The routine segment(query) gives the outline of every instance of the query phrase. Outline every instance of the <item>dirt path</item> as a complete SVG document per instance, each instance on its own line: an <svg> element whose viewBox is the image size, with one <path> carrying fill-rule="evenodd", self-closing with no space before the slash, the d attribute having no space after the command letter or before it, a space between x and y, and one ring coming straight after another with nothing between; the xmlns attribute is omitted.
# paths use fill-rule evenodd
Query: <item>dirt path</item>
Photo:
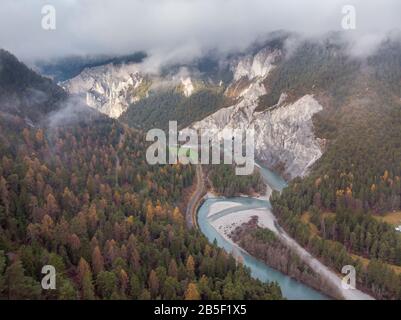
<svg viewBox="0 0 401 320"><path fill-rule="evenodd" d="M328 281L346 300L374 300L374 298L367 294L359 290L355 289L344 289L342 286L342 279L332 270L318 260L314 257L295 240L286 233L279 225L274 215L270 211L270 214L274 227L269 229L277 234L282 241L284 243L290 248L308 265L318 274Z"/></svg>

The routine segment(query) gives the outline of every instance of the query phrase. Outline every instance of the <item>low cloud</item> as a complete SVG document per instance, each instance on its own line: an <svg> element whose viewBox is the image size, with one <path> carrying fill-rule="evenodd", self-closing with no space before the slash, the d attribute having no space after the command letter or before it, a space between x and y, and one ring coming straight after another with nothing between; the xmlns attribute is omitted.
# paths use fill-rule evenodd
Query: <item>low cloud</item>
<svg viewBox="0 0 401 320"><path fill-rule="evenodd" d="M244 49L259 37L276 30L294 31L307 36L317 36L332 31L342 30L341 23L343 16L341 10L344 5L354 5L356 9L357 29L349 32L356 44L355 53L366 52L366 48L374 47L388 31L401 28L401 21L399 17L401 10L401 1L397 0L301 0L297 1L287 0L95 0L2 0L0 18L0 45L14 53L27 62L37 59L44 59L76 54L126 54L135 51L143 50L151 54L147 65L150 70L166 63L181 62L199 56L211 50L223 53ZM44 4L54 5L56 9L56 30L48 31L41 28L41 9Z"/></svg>
<svg viewBox="0 0 401 320"><path fill-rule="evenodd" d="M60 103L60 105L58 109L48 114L45 119L43 124L50 128L56 128L62 125L69 125L84 121L88 123L95 119L102 116L99 112L88 107L83 100L78 97L72 96L66 100Z"/></svg>

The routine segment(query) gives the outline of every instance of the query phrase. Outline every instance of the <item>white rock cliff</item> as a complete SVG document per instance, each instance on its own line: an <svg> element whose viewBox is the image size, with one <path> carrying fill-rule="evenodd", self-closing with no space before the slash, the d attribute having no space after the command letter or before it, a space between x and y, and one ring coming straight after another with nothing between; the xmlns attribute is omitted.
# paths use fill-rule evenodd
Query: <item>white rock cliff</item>
<svg viewBox="0 0 401 320"><path fill-rule="evenodd" d="M284 168L284 176L291 179L297 176L303 176L308 172L308 168L322 155L319 139L313 135L312 116L323 108L312 95L305 95L295 102L290 104L285 103L286 95L282 94L280 101L274 109L261 112L255 111L259 97L265 94L266 90L262 82L274 67L274 61L280 52L263 50L253 57L246 57L238 62L234 69L235 79L239 80L244 77L252 81L239 95L240 101L235 105L221 109L204 119L191 125L194 129L207 130L212 130L222 139L225 129L240 129L245 130L253 127L255 131L255 150L256 158L272 167L280 166Z"/></svg>
<svg viewBox="0 0 401 320"><path fill-rule="evenodd" d="M313 134L312 116L323 108L312 95L306 95L291 103L286 103L286 94L282 93L280 100L274 109L261 112L256 111L259 97L267 93L264 81L275 67L275 63L282 54L281 50L272 50L265 48L253 55L251 54L234 59L230 64L233 75L232 83L228 86L226 93L238 101L234 105L220 110L191 126L196 129L216 130L221 137L225 129L248 129L252 127L255 129L255 151L257 160L261 161L273 168L278 167L283 168L285 177L289 179L307 174L309 167L322 156L321 143ZM89 106L113 118L117 118L133 103L147 95L150 89L145 82L150 80L155 91L158 84L169 83L181 88L183 95L190 96L195 90L195 82L188 70L181 70L175 75L171 75L166 78L158 78L142 72L140 64L115 65L110 64L102 66L85 69L81 74L60 84L68 91L83 98Z"/></svg>
<svg viewBox="0 0 401 320"><path fill-rule="evenodd" d="M112 64L108 64L102 66L84 69L78 76L62 83L60 85L70 93L82 97L90 107L94 108L103 113L113 118L117 118L127 109L130 104L139 100L139 96L135 95L135 91L141 84L144 80L144 76L140 72L137 65L133 64L116 66Z"/></svg>

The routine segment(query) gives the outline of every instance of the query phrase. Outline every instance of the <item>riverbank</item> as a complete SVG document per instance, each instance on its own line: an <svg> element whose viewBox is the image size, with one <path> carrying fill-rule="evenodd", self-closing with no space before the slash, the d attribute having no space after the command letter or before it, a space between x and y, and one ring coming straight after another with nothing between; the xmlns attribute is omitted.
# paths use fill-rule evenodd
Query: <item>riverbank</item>
<svg viewBox="0 0 401 320"><path fill-rule="evenodd" d="M291 300L317 300L328 299L317 291L268 266L260 260L252 256L247 252L241 248L225 235L221 235L212 224L211 220L212 216L208 218L210 212L209 207L216 203L224 202L228 199L217 197L212 197L206 198L198 212L198 224L201 231L209 240L211 243L216 242L217 246L223 248L226 252L231 253L247 267L249 268L253 277L264 282L276 282L279 284L284 297ZM248 199L240 197L231 200L242 205L236 208L231 205L224 213L230 214L230 212L240 209L244 202L255 201L254 199ZM220 219L218 211L214 218ZM259 206L261 200L256 200Z"/></svg>
<svg viewBox="0 0 401 320"><path fill-rule="evenodd" d="M238 240L232 237L234 233L248 224L252 221L255 221L255 225L260 228L267 230L275 230L275 219L272 213L266 206L268 203L257 198L251 198L256 204L242 204L238 202L227 200L210 204L207 215L209 223L224 240L231 244L233 248L234 255L237 255L239 251L243 251L261 261L267 265L297 281L314 289L326 295L337 299L341 299L340 293L336 292L337 289L328 284L317 274L310 270L309 273L314 275L309 275L293 272L289 272L287 268L282 268L278 261L273 262L271 259L267 260L265 258L258 255L247 247L242 245ZM295 255L288 247L287 255L291 254L293 259ZM214 197L216 200L222 198ZM288 260L286 266L290 265ZM246 197L241 197L246 201ZM304 267L308 265L302 263ZM286 246L283 243L282 247Z"/></svg>
<svg viewBox="0 0 401 320"><path fill-rule="evenodd" d="M234 242L253 256L264 262L269 266L321 292L335 299L342 299L340 293L320 275L313 270L304 262L272 232L268 229L259 227L257 217L253 217L250 221L243 224L235 229L229 236Z"/></svg>
<svg viewBox="0 0 401 320"><path fill-rule="evenodd" d="M315 258L285 232L279 225L276 218L271 211L270 203L266 200L266 196L256 198L248 197L243 197L230 199L218 198L219 205L208 204L206 218L210 217L207 222L226 243L230 244L227 251L232 251L235 247L237 251L239 246L232 241L229 236L232 231L236 228L252 219L253 215L258 218L258 226L272 231L280 240L284 244L328 284L328 286L338 292L338 296L348 300L370 300L374 298L358 290L347 290L342 287L342 280L336 273L324 265L317 259ZM268 187L275 190L280 190L286 186L285 182L279 176L267 169L259 167ZM234 206L233 203L235 199L243 203L242 207ZM329 294L333 295L332 290Z"/></svg>

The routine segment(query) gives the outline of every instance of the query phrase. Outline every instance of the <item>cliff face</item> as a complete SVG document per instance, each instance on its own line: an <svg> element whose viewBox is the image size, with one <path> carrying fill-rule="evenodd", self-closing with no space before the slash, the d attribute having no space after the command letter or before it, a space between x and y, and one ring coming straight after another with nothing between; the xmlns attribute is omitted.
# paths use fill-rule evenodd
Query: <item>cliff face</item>
<svg viewBox="0 0 401 320"><path fill-rule="evenodd" d="M272 51L268 48L264 48L254 55L248 55L242 58L240 58L238 62L234 62L232 66L234 73L234 81L237 81L244 77L250 80L257 78L262 78L266 77L273 68L276 60L281 54L280 50L276 50Z"/></svg>
<svg viewBox="0 0 401 320"><path fill-rule="evenodd" d="M144 83L144 77L139 71L136 64L116 66L112 64L86 69L76 77L61 83L61 86L70 93L81 97L86 100L87 105L113 118L118 118L128 107L132 103L140 99L140 88Z"/></svg>
<svg viewBox="0 0 401 320"><path fill-rule="evenodd" d="M233 66L235 82L230 87L237 86L240 81L248 83L238 95L239 102L232 106L222 109L202 120L193 124L193 129L210 130L216 131L219 136L223 135L224 129L249 129L252 125L255 130L255 152L257 160L265 163L272 167L281 167L286 178L291 179L297 176L303 176L307 173L308 169L322 154L319 140L313 135L312 116L323 108L312 95L305 95L293 103L285 103L286 96L284 92L279 102L273 109L261 112L256 111L259 97L267 93L263 82L274 67L274 60L280 55L279 51L269 51L264 49L252 57L246 57Z"/></svg>
<svg viewBox="0 0 401 320"><path fill-rule="evenodd" d="M113 118L118 118L121 114L127 110L130 105L135 103L148 96L151 90L156 91L168 87L174 87L186 97L190 96L194 93L197 82L192 79L191 75L186 73L183 75L181 70L176 74L160 77L143 71L140 64L129 64L115 65L111 63L100 67L87 68L77 76L71 79L61 83L61 86L72 95L76 95L84 99L87 105Z"/></svg>
<svg viewBox="0 0 401 320"><path fill-rule="evenodd" d="M282 106L274 110L255 115L255 123L257 135L255 139L258 159L269 164L271 167L284 165L284 175L290 179L299 176L304 176L307 172L309 167L322 156L321 143L320 139L316 138L313 133L312 115L322 110L322 106L310 95L306 95L294 103Z"/></svg>
<svg viewBox="0 0 401 320"><path fill-rule="evenodd" d="M316 113L323 109L311 94L306 94L293 103L286 102L286 94L282 92L280 102L269 110L261 112L256 111L260 97L266 94L269 88L265 87L266 80L284 55L280 49L273 49L266 47L257 52L235 57L228 62L232 77L230 81L225 88L225 95L237 102L230 106L219 110L191 126L196 129L212 129L217 131L218 135L222 135L225 129L247 129L252 126L255 130L255 152L257 160L275 168L280 168L286 178L291 179L297 176L302 176L306 174L308 169L322 154L319 140L314 137L311 118ZM69 92L78 95L85 99L88 105L113 118L118 118L132 104L144 98L168 84L180 90L183 96L189 97L196 91L200 73L194 70L159 76L147 74L141 70L141 64L127 64L119 65L109 64L103 66L86 69L76 77L60 84ZM221 83L207 83L212 87L221 87Z"/></svg>

